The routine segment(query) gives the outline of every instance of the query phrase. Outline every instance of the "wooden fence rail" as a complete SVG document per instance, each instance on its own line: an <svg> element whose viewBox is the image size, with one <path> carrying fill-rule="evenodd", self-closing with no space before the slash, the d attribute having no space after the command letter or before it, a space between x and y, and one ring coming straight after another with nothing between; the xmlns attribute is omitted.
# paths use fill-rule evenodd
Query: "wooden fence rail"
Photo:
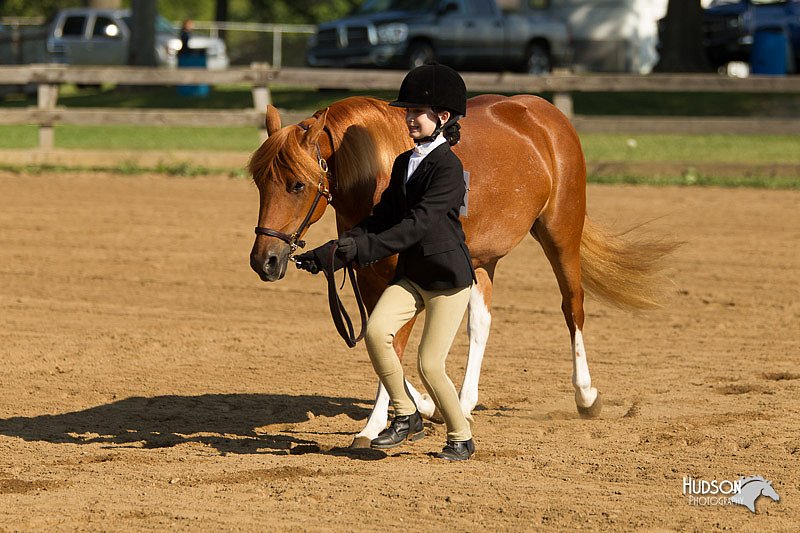
<svg viewBox="0 0 800 533"><path fill-rule="evenodd" d="M39 144L42 149L53 148L53 128L54 124L98 125L121 124L192 126L253 126L263 130L263 109L271 102L270 86L372 90L396 90L406 73L399 71L290 68L275 69L265 64L255 64L249 67L236 67L220 71L131 67L107 67L46 65L0 66L0 85L36 85L38 92L37 106L25 109L4 109L0 116L0 124L36 124L40 127ZM800 134L800 121L780 118L668 117L582 117L573 115L572 94L576 92L637 92L800 93L800 77L752 76L744 79L713 75L613 75L603 74L581 75L557 72L547 77L508 73L463 73L469 91L508 93L552 93L554 102L582 131L613 131L637 133L648 131L687 133L755 133ZM251 86L254 106L248 109L228 110L121 109L113 108L76 109L57 106L59 86L66 83L85 84L157 85L223 85L242 84Z"/></svg>

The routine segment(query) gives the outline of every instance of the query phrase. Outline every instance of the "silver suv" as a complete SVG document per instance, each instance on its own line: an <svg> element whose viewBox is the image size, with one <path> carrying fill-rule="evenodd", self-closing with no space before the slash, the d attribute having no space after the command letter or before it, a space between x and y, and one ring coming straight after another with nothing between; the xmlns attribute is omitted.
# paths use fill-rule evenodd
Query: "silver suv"
<svg viewBox="0 0 800 533"><path fill-rule="evenodd" d="M131 31L131 12L127 10L117 10L86 8L72 8L61 10L53 19L47 39L47 50L53 62L81 65L128 65ZM181 47L181 42L178 31L163 17L158 16L155 22L156 60L160 66L176 67L177 63L177 54ZM212 69L226 69L229 64L225 43L221 39L202 36L192 36L188 46L193 49L205 49L207 68Z"/></svg>

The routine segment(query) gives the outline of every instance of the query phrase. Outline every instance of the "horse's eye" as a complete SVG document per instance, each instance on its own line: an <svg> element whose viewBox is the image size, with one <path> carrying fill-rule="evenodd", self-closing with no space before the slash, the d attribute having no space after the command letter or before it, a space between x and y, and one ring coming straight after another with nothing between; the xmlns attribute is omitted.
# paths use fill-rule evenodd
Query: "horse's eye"
<svg viewBox="0 0 800 533"><path fill-rule="evenodd" d="M291 189L293 193L298 193L303 191L305 187L304 183L297 181L299 182L295 182Z"/></svg>

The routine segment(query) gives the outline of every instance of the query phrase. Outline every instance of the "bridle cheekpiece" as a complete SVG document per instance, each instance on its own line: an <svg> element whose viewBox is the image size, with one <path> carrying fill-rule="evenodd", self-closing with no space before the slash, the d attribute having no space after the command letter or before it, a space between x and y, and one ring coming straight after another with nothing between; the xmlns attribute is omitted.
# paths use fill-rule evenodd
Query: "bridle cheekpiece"
<svg viewBox="0 0 800 533"><path fill-rule="evenodd" d="M317 162L321 172L315 197L309 210L303 220L294 232L289 234L276 230L259 226L255 226L255 234L277 238L287 243L290 247L290 259L294 260L293 255L298 248L304 248L306 243L300 237L310 224L310 221L321 199L324 198L330 206L333 200L328 183L330 183L330 176L329 167L326 160L322 157L319 144L315 142L317 158ZM297 125L308 132L308 126L303 124Z"/></svg>

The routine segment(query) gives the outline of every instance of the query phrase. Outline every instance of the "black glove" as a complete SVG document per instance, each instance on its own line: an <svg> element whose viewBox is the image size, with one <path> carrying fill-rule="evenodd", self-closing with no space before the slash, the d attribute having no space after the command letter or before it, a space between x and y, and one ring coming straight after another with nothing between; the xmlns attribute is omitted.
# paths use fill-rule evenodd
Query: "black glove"
<svg viewBox="0 0 800 533"><path fill-rule="evenodd" d="M296 266L299 269L305 270L313 274L317 274L321 269L319 262L315 253L316 249L311 251L305 252L299 255L295 256Z"/></svg>
<svg viewBox="0 0 800 533"><path fill-rule="evenodd" d="M315 274L323 270L323 265L330 265L332 248L338 241L332 240L325 244L302 254L295 256L297 269L302 269ZM345 249L352 262L356 255L356 245L352 238L346 238L342 241L352 241L346 244ZM346 266L342 256L338 248L333 258L333 269L338 270Z"/></svg>
<svg viewBox="0 0 800 533"><path fill-rule="evenodd" d="M337 245L336 255L346 264L350 264L357 256L357 248L356 241L350 237L339 238Z"/></svg>

